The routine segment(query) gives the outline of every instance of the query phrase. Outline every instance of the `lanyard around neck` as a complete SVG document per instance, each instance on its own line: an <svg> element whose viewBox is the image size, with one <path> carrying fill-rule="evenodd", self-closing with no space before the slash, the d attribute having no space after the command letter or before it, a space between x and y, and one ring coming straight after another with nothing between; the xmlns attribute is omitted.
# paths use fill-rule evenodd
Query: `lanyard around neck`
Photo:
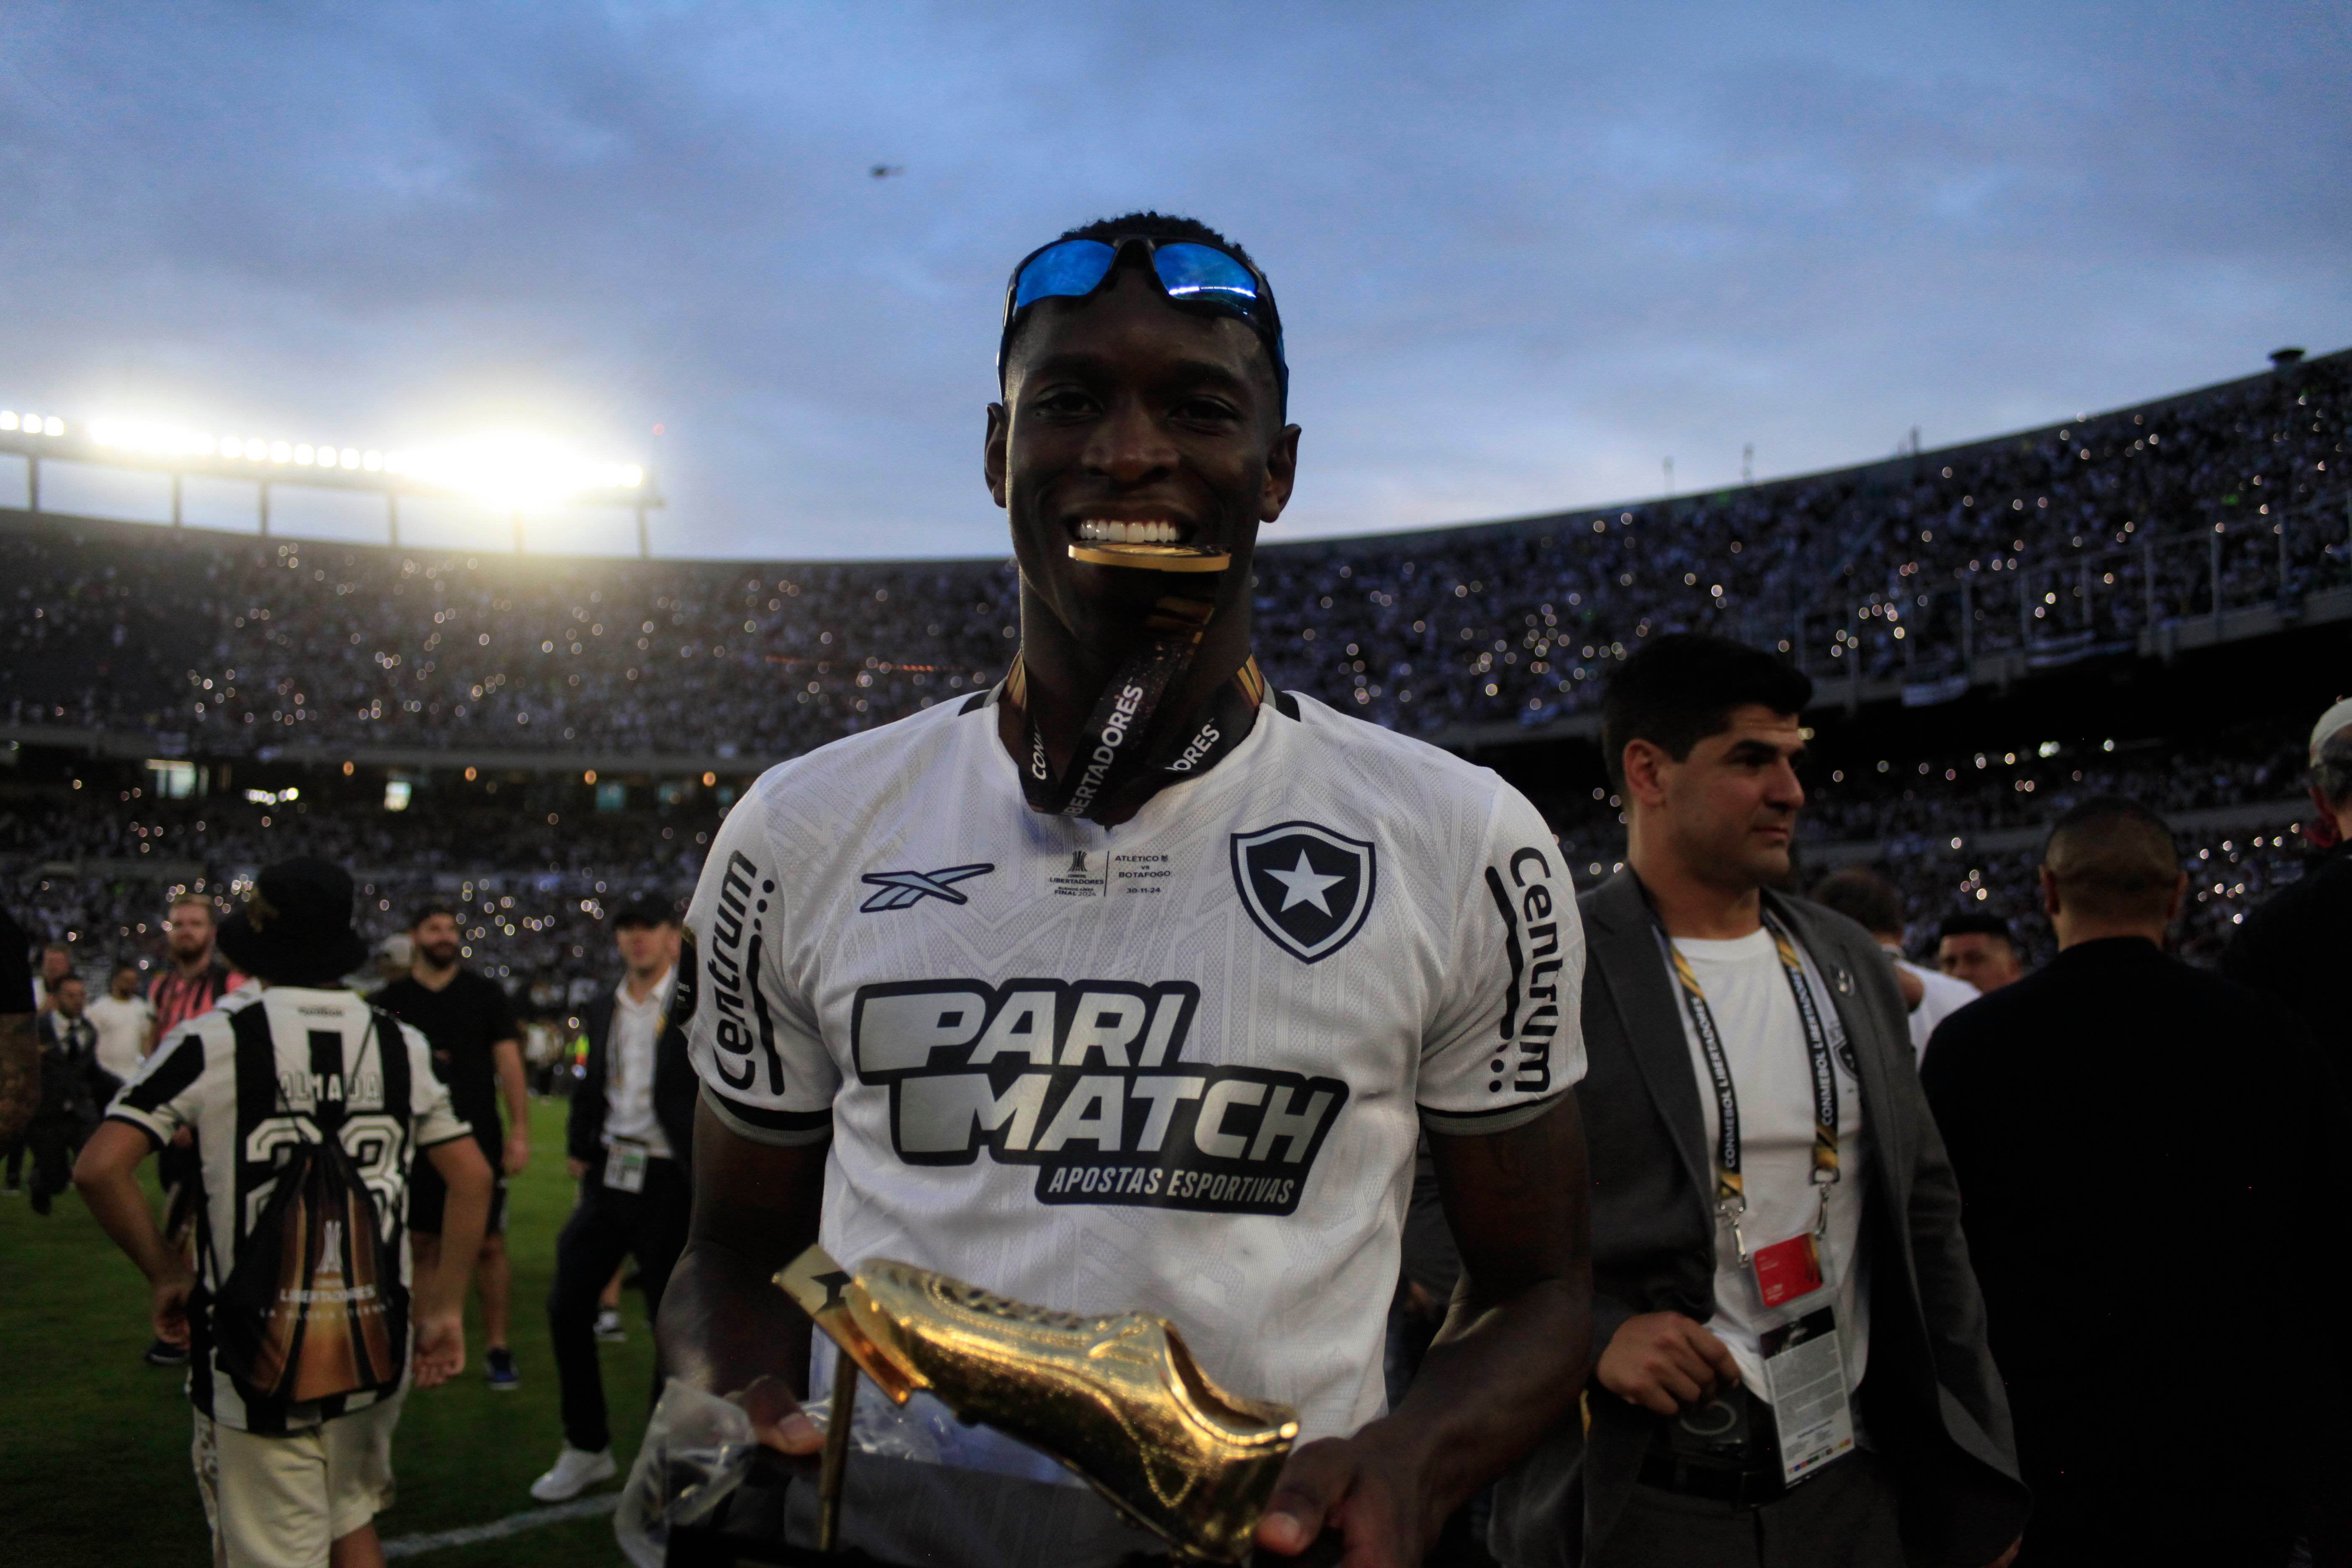
<svg viewBox="0 0 2352 1568"><path fill-rule="evenodd" d="M1083 730L1068 768L1056 771L1049 760L1033 708L1027 700L1025 667L1017 654L1000 690L1000 698L1020 710L1027 755L1019 767L1024 796L1031 808L1047 814L1083 816L1097 814L1139 782L1157 787L1205 772L1249 733L1266 686L1254 656L1200 706L1199 721L1167 725L1156 744L1150 736L1160 702L1188 669L1208 614L1206 604L1171 596L1161 600L1147 624L1157 634L1126 661L1105 688Z"/></svg>
<svg viewBox="0 0 2352 1568"><path fill-rule="evenodd" d="M1658 932L1707 1067L1717 1105L1719 1126L1716 1152L1716 1208L1719 1223L1733 1226L1745 1264L1746 1246L1738 1226L1746 1210L1738 1098L1721 1034L1693 967L1661 927ZM1762 916L1802 1025L1814 1098L1815 1122L1811 1178L1822 1195L1821 1224L1826 1225L1828 1189L1841 1178L1837 1130L1840 1112L1839 1092L1825 1025L1796 947L1781 924L1768 911Z"/></svg>

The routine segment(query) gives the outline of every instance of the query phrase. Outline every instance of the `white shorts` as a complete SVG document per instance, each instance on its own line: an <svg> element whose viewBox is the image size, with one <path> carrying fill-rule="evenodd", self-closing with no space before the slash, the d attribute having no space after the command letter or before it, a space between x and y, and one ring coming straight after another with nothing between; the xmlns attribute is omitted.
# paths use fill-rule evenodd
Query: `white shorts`
<svg viewBox="0 0 2352 1568"><path fill-rule="evenodd" d="M215 1568L326 1568L331 1543L365 1526L394 1500L391 1443L405 1397L405 1391L384 1401L304 1431L279 1435L255 1434L223 1426L201 1413L195 1415L192 1458L213 1538Z"/></svg>

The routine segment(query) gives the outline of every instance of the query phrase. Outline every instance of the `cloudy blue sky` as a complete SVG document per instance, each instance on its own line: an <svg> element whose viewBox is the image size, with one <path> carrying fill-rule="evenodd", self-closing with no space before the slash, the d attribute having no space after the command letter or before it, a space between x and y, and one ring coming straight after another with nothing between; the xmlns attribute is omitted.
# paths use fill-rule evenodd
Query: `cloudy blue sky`
<svg viewBox="0 0 2352 1568"><path fill-rule="evenodd" d="M394 447L520 424L656 468L673 503L654 533L664 552L780 556L981 554L1003 547L977 462L1005 269L1066 224L1143 205L1197 213L1253 247L1283 298L1306 446L1291 535L1429 526L1657 493L1668 455L1680 489L1735 481L1748 442L1759 478L1885 456L1916 425L1931 447L2252 372L2273 346L2352 343L2352 11L2340 4L1883 5L47 5L19 0L0 11L0 404ZM51 478L50 504L152 513L154 480ZM534 542L599 550L629 542L621 521L578 513L534 522ZM374 510L280 497L279 525L328 533L373 530ZM199 515L242 518L251 496L215 486L192 500ZM456 540L484 522L450 511L410 525Z"/></svg>

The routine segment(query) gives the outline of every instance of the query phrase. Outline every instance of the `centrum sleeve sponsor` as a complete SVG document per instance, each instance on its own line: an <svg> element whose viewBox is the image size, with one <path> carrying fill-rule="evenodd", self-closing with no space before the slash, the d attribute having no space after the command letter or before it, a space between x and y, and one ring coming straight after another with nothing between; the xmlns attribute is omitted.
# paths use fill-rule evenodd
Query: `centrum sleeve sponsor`
<svg viewBox="0 0 2352 1568"><path fill-rule="evenodd" d="M1511 850L1504 868L1488 866L1484 876L1506 930L1506 952L1509 971L1498 1027L1498 1054L1491 1068L1497 1079L1508 1069L1511 1088L1519 1094L1546 1094L1552 1087L1551 1049L1560 1027L1559 979L1563 965L1560 916L1550 886L1551 866L1546 852L1531 846Z"/></svg>
<svg viewBox="0 0 2352 1568"><path fill-rule="evenodd" d="M777 876L763 861L768 847L740 808L730 818L708 860L686 925L677 984L669 1000L670 1018L686 1026L694 1067L712 1095L736 1116L761 1123L779 1115L796 1121L829 1106L838 1071L816 1035L787 1004L775 954L783 927L783 904Z"/></svg>
<svg viewBox="0 0 2352 1568"><path fill-rule="evenodd" d="M968 1165L985 1153L993 1163L1038 1167L1034 1196L1045 1204L1094 1203L1270 1215L1293 1213L1349 1093L1341 1079L1269 1068L1218 1067L1185 1061L1182 1051L1201 998L1198 986L1183 981L1145 984L1103 980L1017 979L996 985L974 978L869 984L853 1001L852 1055L859 1083L888 1093L893 1149L909 1165Z"/></svg>

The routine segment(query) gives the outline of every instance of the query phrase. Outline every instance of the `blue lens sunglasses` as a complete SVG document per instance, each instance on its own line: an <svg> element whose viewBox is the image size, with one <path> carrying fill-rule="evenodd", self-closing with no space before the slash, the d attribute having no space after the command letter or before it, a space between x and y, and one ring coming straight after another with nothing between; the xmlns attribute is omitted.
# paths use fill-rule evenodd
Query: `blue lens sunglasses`
<svg viewBox="0 0 2352 1568"><path fill-rule="evenodd" d="M1279 317L1270 285L1255 266L1227 249L1198 242L1162 239L1142 235L1120 235L1108 240L1068 239L1053 242L1031 253L1015 267L1008 283L998 363L1002 384L1006 350L1023 312L1041 300L1086 297L1098 289L1111 273L1123 248L1131 243L1145 247L1157 279L1170 302L1181 308L1234 317L1250 325L1266 345L1274 362L1279 395L1286 413L1287 371Z"/></svg>

